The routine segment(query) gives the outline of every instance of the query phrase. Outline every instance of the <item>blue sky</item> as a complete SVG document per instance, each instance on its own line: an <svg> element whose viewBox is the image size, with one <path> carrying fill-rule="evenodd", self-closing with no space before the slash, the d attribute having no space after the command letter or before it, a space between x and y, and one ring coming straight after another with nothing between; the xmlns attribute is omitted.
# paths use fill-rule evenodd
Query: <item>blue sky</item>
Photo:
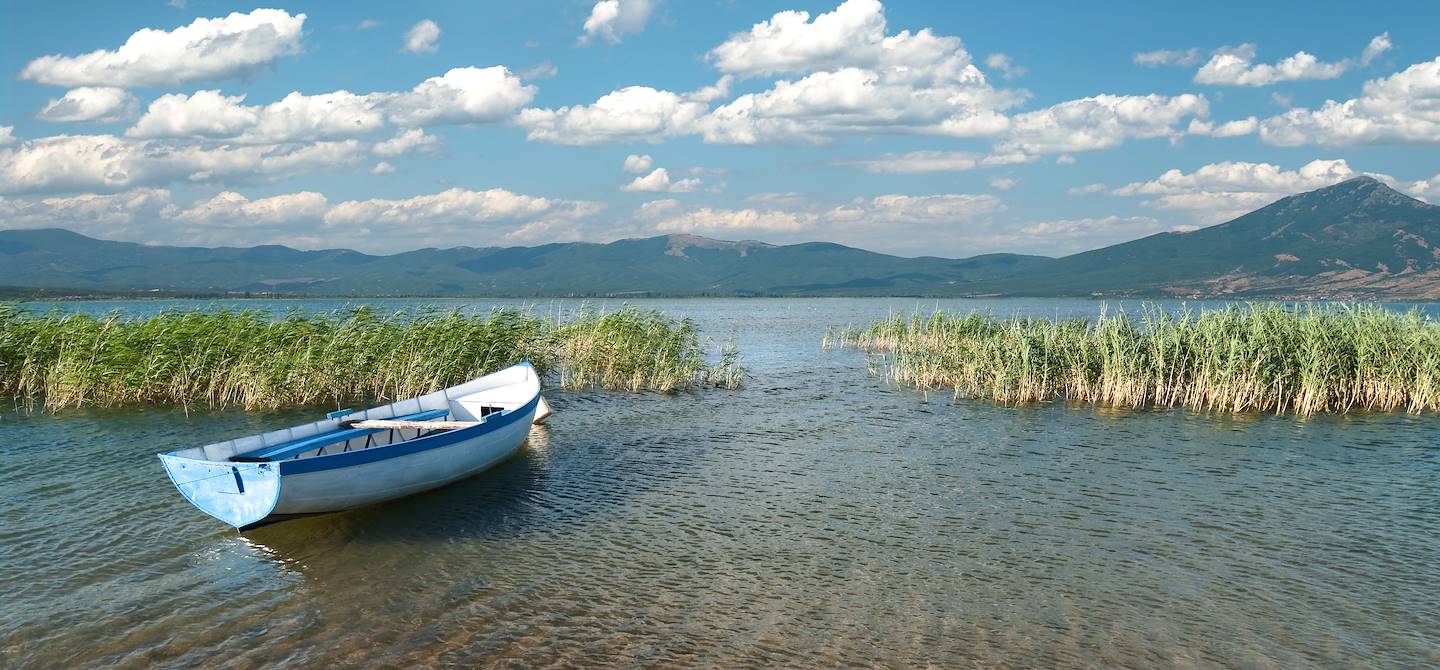
<svg viewBox="0 0 1440 670"><path fill-rule="evenodd" d="M1286 195L1369 173L1418 198L1440 199L1440 6L1433 2L1341 3L1127 3L782 2L621 0L508 3L286 3L266 6L192 0L172 3L13 3L0 27L0 68L10 73L0 88L0 227L67 227L96 237L168 244L237 245L268 243L387 252L423 247L518 245L684 233L782 243L824 239L902 255L966 256L999 251L1061 255L1159 232L1212 225Z"/></svg>

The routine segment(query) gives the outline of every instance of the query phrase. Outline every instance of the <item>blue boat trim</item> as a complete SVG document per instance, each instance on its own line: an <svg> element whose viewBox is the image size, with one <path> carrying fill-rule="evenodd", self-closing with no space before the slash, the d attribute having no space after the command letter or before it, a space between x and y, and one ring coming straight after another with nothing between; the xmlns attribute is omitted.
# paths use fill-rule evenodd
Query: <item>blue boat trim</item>
<svg viewBox="0 0 1440 670"><path fill-rule="evenodd" d="M396 444L374 447L368 449L331 454L279 462L281 476L309 473L370 463L452 445L499 429L532 416L541 398L538 393L525 404L509 413L488 415L483 422L477 426L438 433Z"/></svg>
<svg viewBox="0 0 1440 670"><path fill-rule="evenodd" d="M264 447L232 456L229 460L237 462L254 462L277 461L316 448L379 432L383 429L348 428L317 434L278 444ZM395 420L422 421L443 417L449 414L449 409L436 409L394 417Z"/></svg>

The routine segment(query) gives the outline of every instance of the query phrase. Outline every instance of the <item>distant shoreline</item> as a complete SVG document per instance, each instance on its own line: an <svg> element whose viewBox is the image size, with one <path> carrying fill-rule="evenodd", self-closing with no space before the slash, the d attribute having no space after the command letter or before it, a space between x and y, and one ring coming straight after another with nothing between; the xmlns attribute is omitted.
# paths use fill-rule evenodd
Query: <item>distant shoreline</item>
<svg viewBox="0 0 1440 670"><path fill-rule="evenodd" d="M607 299L731 297L865 297L993 299L1003 297L1281 301L1440 301L1440 208L1412 198L1364 176L1282 199L1230 221L1184 233L1166 232L1062 257L986 253L965 258L901 257L825 241L787 244L719 240L680 234L618 240L608 243L560 242L529 247L426 248L379 257L344 249L307 251L274 245L247 247L180 247L102 240L59 228L0 230L0 296L46 300L177 298L217 299L520 298Z"/></svg>

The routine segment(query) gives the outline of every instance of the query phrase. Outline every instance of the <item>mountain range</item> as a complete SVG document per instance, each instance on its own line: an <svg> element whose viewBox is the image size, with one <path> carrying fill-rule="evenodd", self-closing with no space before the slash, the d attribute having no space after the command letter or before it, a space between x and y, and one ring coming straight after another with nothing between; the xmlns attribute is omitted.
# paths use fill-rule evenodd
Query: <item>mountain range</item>
<svg viewBox="0 0 1440 670"><path fill-rule="evenodd" d="M305 296L640 296L652 295L781 296L1112 296L1423 300L1440 298L1440 208L1401 194L1373 178L1359 177L1322 189L1291 196L1227 222L1189 232L1168 232L1060 258L993 253L964 259L898 257L830 243L781 245L677 235L594 243L560 243L529 247L423 249L385 256L342 250L305 251L272 245L243 248L168 247L95 239L61 229L0 230L0 285L13 295L210 294L271 294Z"/></svg>

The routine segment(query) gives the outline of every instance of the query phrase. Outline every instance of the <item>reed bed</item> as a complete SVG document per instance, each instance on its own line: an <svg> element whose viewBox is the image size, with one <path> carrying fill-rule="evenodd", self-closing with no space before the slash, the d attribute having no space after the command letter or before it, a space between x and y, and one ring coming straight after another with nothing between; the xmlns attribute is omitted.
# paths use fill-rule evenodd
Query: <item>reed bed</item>
<svg viewBox="0 0 1440 670"><path fill-rule="evenodd" d="M1440 410L1440 324L1415 311L1403 313L1367 305L1297 306L1254 304L1198 312L1188 310L1172 313L1149 305L1136 316L1103 313L1097 320L996 319L975 313L900 316L826 336L825 346L856 348L877 354L892 381L924 388L951 388L958 397L986 398L1005 403L1025 403L1060 399L1124 407L1183 407L1205 411L1291 413L1302 416L1358 410L1428 412Z"/></svg>
<svg viewBox="0 0 1440 670"><path fill-rule="evenodd" d="M259 311L185 311L135 319L113 314L101 317L57 313L31 314L13 306L0 306L0 394L51 410L71 407L166 403L263 408L372 399L386 401L424 394L528 359L544 375L570 389L658 390L668 392L705 386L738 387L743 371L733 347L722 351L718 362L710 363L694 323L631 307L609 313L585 308L568 318L542 317L517 309L500 309L484 314L419 309L382 315L368 308L316 315L294 314L279 318Z"/></svg>

